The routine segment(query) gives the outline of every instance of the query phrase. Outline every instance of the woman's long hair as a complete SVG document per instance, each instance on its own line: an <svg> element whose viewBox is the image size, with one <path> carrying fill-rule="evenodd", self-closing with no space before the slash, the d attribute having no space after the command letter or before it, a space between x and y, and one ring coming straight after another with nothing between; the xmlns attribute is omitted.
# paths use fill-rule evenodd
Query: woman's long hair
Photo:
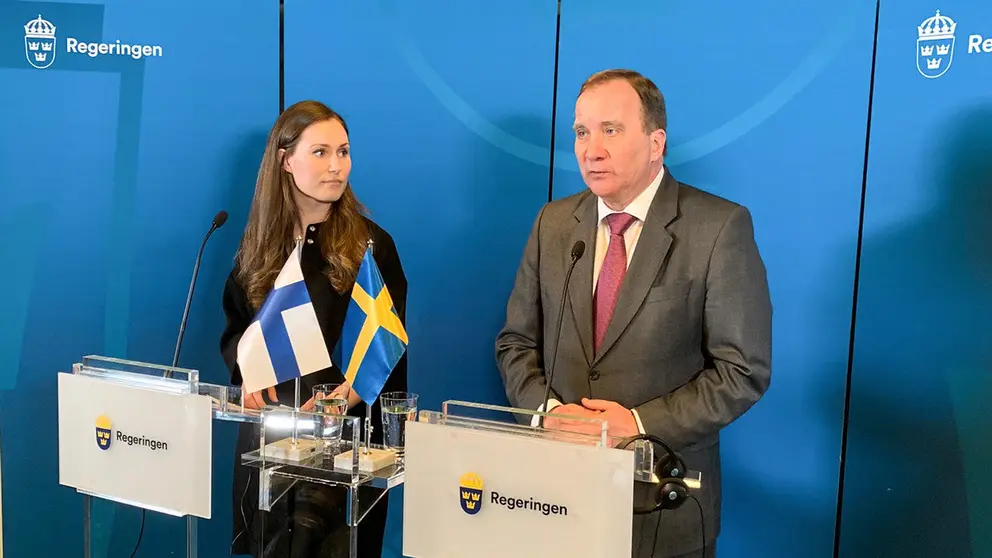
<svg viewBox="0 0 992 558"><path fill-rule="evenodd" d="M303 131L312 124L328 120L338 120L348 134L348 128L342 117L326 106L316 101L303 101L288 107L278 118L269 135L258 174L253 200L245 232L236 257L239 280L252 306L258 310L295 245L294 231L303 229L294 195L296 188L292 175L283 168L283 160L293 152ZM365 212L348 183L340 199L331 206L328 218L321 227L316 241L327 264L325 273L333 286L339 293L344 293L352 287L366 248L369 232L364 218ZM285 149L285 156L280 156L280 149Z"/></svg>

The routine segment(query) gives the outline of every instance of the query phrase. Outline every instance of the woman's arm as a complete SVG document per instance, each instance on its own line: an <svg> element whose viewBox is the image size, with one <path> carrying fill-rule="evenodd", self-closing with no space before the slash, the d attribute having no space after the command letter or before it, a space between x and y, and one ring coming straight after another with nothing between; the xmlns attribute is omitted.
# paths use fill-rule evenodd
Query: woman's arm
<svg viewBox="0 0 992 558"><path fill-rule="evenodd" d="M245 293L235 277L233 270L229 275L225 285L222 300L222 305L226 320L226 325L221 335L220 346L222 356L229 371L232 385L242 385L241 373L237 363L237 356L238 344L243 334L251 322L253 314Z"/></svg>

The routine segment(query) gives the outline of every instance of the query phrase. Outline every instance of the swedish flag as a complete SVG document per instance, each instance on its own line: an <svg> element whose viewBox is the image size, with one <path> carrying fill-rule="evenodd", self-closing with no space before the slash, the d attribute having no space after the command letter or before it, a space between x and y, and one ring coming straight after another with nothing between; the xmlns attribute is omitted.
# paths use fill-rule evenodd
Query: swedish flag
<svg viewBox="0 0 992 558"><path fill-rule="evenodd" d="M392 299L373 257L371 249L367 249L359 269L339 341L334 350L333 360L336 366L345 371L345 378L362 400L370 404L378 397L387 379L406 350L408 337L404 327L396 312Z"/></svg>

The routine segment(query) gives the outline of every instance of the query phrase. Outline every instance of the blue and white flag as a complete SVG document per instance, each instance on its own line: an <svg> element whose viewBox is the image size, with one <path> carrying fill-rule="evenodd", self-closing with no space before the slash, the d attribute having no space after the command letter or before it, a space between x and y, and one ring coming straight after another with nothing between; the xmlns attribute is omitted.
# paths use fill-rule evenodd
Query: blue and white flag
<svg viewBox="0 0 992 558"><path fill-rule="evenodd" d="M274 287L239 342L237 359L243 381L242 388L247 393L254 392L328 368L332 363L304 280L300 263L300 245L297 245L275 281Z"/></svg>

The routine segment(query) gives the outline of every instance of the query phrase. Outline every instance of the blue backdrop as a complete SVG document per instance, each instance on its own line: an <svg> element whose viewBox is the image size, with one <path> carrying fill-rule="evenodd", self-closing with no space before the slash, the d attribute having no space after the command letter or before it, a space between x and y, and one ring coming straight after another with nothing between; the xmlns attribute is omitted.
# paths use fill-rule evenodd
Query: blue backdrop
<svg viewBox="0 0 992 558"><path fill-rule="evenodd" d="M589 74L607 67L633 67L655 80L669 101L669 169L679 179L749 206L769 272L775 313L773 383L766 397L724 435L725 491L720 556L832 556L841 494L840 556L992 556L992 517L984 512L992 487L982 474L992 465L990 353L992 260L988 254L992 129L992 53L968 51L971 35L992 36L992 8L977 0L955 0L939 9L959 24L947 73L912 58L920 24L938 8L920 0L882 1L872 90L876 3L755 0L746 4L566 1L551 0L458 1L284 0L284 79L279 81L279 3L235 0L95 3L0 0L0 188L0 258L9 268L0 279L0 400L5 550L10 557L75 554L82 543L81 498L57 483L56 416L38 404L53 405L56 375L90 352L169 363L196 248L219 208L232 215L206 250L180 364L200 369L208 382L227 381L216 343L223 323L219 296L246 218L265 135L278 113L281 86L286 105L312 97L342 112L352 130L355 193L396 240L409 281L410 388L422 394L421 407L435 409L447 398L506 404L494 361L494 341L527 233L542 203L583 189L572 150L571 120L578 87ZM215 425L214 520L200 523L200 555L228 555L234 425ZM128 555L137 536L139 513L106 503L97 509L96 557ZM175 556L182 550L184 522L149 514L139 556ZM46 69L32 66L25 50L24 25L40 17L57 26L58 55ZM87 56L65 51L67 40L161 46L161 57ZM386 557L401 555L402 491L392 494ZM866 198L861 217L869 118ZM843 422L850 378L849 422Z"/></svg>
<svg viewBox="0 0 992 558"><path fill-rule="evenodd" d="M842 555L887 557L992 556L992 485L987 474L992 468L992 413L989 402L992 391L992 329L987 318L992 311L992 260L988 246L992 233L992 156L992 54L968 50L971 35L992 36L992 4L974 1L931 2L908 0L884 3L881 11L865 206L864 237L857 317L841 539ZM919 28L939 8L944 24L954 23L954 46L943 56L936 49L921 57L922 48L951 44L948 40L919 42ZM941 62L931 69L925 60Z"/></svg>
<svg viewBox="0 0 992 558"><path fill-rule="evenodd" d="M0 121L4 135L0 145L0 180L5 198L0 208L0 255L8 268L0 277L2 332L0 336L0 387L2 391L4 544L7 557L79 555L82 544L82 499L57 483L56 375L88 353L170 363L196 250L216 211L227 208L232 220L216 234L206 250L180 364L200 369L205 381L227 382L217 347L223 321L219 297L244 220L245 201L250 199L266 132L278 113L278 5L225 0L140 3L112 0L99 4L0 1ZM213 521L202 523L200 549L205 556L226 556L230 547L230 487L234 427L215 425ZM140 514L134 509L102 503L95 511L94 556L129 556L138 534ZM149 513L139 556L178 556L184 548L185 521ZM56 26L56 58L44 70L31 66L26 55L24 25L40 17ZM139 58L108 54L91 55L66 52L70 37L82 42L160 46L162 55Z"/></svg>

